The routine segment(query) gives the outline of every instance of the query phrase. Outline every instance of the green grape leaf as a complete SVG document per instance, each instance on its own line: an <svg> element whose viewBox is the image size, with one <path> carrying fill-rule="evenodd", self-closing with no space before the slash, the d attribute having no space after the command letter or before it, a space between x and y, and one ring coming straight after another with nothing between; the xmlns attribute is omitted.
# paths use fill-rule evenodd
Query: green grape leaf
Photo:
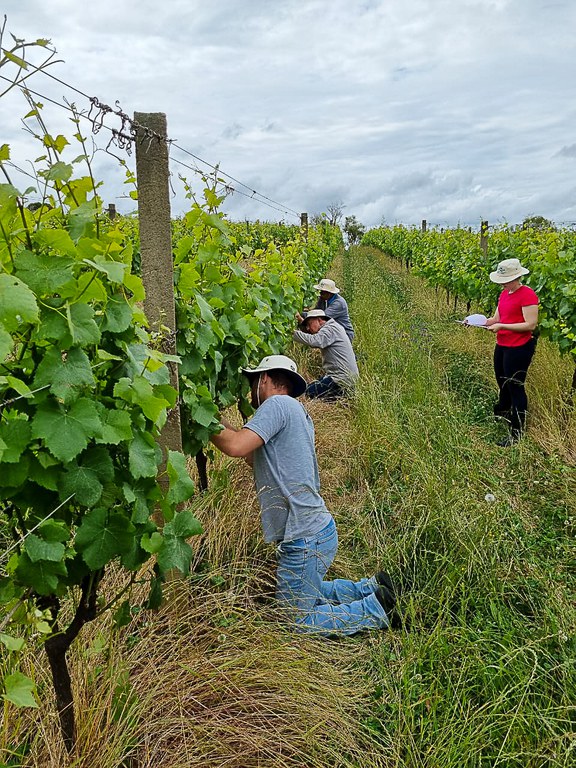
<svg viewBox="0 0 576 768"><path fill-rule="evenodd" d="M155 554L159 551L162 546L163 542L163 537L161 533L156 531L151 534L143 534L140 545L147 552L151 554Z"/></svg>
<svg viewBox="0 0 576 768"><path fill-rule="evenodd" d="M157 555L157 562L160 570L163 574L173 569L178 569L181 573L185 574L189 572L192 555L192 549L186 542L172 535L165 535L163 544Z"/></svg>
<svg viewBox="0 0 576 768"><path fill-rule="evenodd" d="M37 530L39 535L46 541L51 542L65 542L69 539L70 531L69 527L62 521L57 521L52 518L41 523Z"/></svg>
<svg viewBox="0 0 576 768"><path fill-rule="evenodd" d="M38 704L35 698L36 688L34 683L31 679L20 672L16 672L9 675L4 678L4 688L5 692L2 698L20 708L25 707L38 708Z"/></svg>
<svg viewBox="0 0 576 768"><path fill-rule="evenodd" d="M64 499L74 494L76 503L89 507L93 506L100 500L105 484L111 483L114 478L114 466L107 449L102 446L89 448L82 456L80 462L75 462L68 467L62 478L60 486L60 497Z"/></svg>
<svg viewBox="0 0 576 768"><path fill-rule="evenodd" d="M21 455L26 448L30 439L31 433L31 428L26 417L19 414L16 418L10 418L0 422L0 463L15 463L19 461Z"/></svg>
<svg viewBox="0 0 576 768"><path fill-rule="evenodd" d="M67 231L60 229L49 229L45 227L37 231L34 236L34 241L40 246L45 245L52 249L57 253L70 257L75 261L77 257L77 247Z"/></svg>
<svg viewBox="0 0 576 768"><path fill-rule="evenodd" d="M73 171L72 166L61 161L57 161L51 165L46 174L46 180L67 182L71 178Z"/></svg>
<svg viewBox="0 0 576 768"><path fill-rule="evenodd" d="M182 297L187 298L191 298L196 292L198 288L198 282L200 278L200 274L191 263L181 264L179 268L179 272L178 289Z"/></svg>
<svg viewBox="0 0 576 768"><path fill-rule="evenodd" d="M54 491L57 491L58 487L58 482L60 478L61 470L56 467L43 467L36 457L33 457L28 472L28 476L30 480L43 488Z"/></svg>
<svg viewBox="0 0 576 768"><path fill-rule="evenodd" d="M74 241L79 240L82 236L87 234L90 230L97 213L97 201L94 199L82 203L78 206L70 211L68 217L68 230L71 237ZM88 179L89 187L91 185Z"/></svg>
<svg viewBox="0 0 576 768"><path fill-rule="evenodd" d="M0 323L5 330L11 332L18 330L22 323L36 323L40 317L35 295L26 284L15 276L0 272Z"/></svg>
<svg viewBox="0 0 576 768"><path fill-rule="evenodd" d="M105 274L112 283L123 283L125 270L127 269L128 265L124 263L113 261L96 261L86 258L83 261L97 270Z"/></svg>
<svg viewBox="0 0 576 768"><path fill-rule="evenodd" d="M68 467L59 484L60 490L60 496L63 500L74 494L76 502L83 506L92 507L100 500L103 490L103 486L98 477L98 474L93 469L73 464Z"/></svg>
<svg viewBox="0 0 576 768"><path fill-rule="evenodd" d="M68 462L75 458L87 445L90 438L100 433L101 425L95 404L86 398L80 398L68 411L54 402L43 403L38 408L32 423L32 436L43 440L46 446L54 456L64 462Z"/></svg>
<svg viewBox="0 0 576 768"><path fill-rule="evenodd" d="M10 387L16 391L20 395L29 396L31 392L30 388L20 379L13 376L0 376L0 383L6 383Z"/></svg>
<svg viewBox="0 0 576 768"><path fill-rule="evenodd" d="M170 384L170 375L168 369L165 365L158 365L155 369L151 369L150 362L152 351L143 344L131 344L126 346L126 352L125 375L132 379L136 376L144 376L148 381L154 385L159 384Z"/></svg>
<svg viewBox="0 0 576 768"><path fill-rule="evenodd" d="M10 651L16 652L20 651L24 648L25 644L24 638L16 638L6 633L0 632L0 642Z"/></svg>
<svg viewBox="0 0 576 768"><path fill-rule="evenodd" d="M116 627L119 628L126 626L130 623L132 619L131 608L129 600L124 600L115 612L113 616L113 620Z"/></svg>
<svg viewBox="0 0 576 768"><path fill-rule="evenodd" d="M32 563L35 563L41 560L59 562L63 560L65 552L65 547L63 543L46 541L34 534L30 534L26 537L24 547Z"/></svg>
<svg viewBox="0 0 576 768"><path fill-rule="evenodd" d="M159 608L162 603L162 577L158 575L151 580L149 595L146 602L145 607L151 610Z"/></svg>
<svg viewBox="0 0 576 768"><path fill-rule="evenodd" d="M48 301L41 307L40 318L40 322L36 329L33 337L35 341L50 340L58 341L60 349L65 349L72 345L66 316L60 307L51 307Z"/></svg>
<svg viewBox="0 0 576 768"><path fill-rule="evenodd" d="M196 329L196 348L199 353L204 356L212 346L216 345L216 336L210 327L206 325L199 325Z"/></svg>
<svg viewBox="0 0 576 768"><path fill-rule="evenodd" d="M173 519L165 525L163 532L165 536L173 535L179 538L186 538L197 535L202 534L202 527L200 523L190 510L185 509L176 513Z"/></svg>
<svg viewBox="0 0 576 768"><path fill-rule="evenodd" d="M12 337L4 327L0 323L0 362L3 362L8 356L11 352L13 347L13 341Z"/></svg>
<svg viewBox="0 0 576 768"><path fill-rule="evenodd" d="M95 439L97 443L118 445L121 441L131 440L133 436L131 415L128 411L116 409L108 410L103 405L100 411L100 415L102 422L102 430L101 435Z"/></svg>
<svg viewBox="0 0 576 768"><path fill-rule="evenodd" d="M18 564L16 570L16 574L22 584L29 586L36 592L41 595L48 595L56 593L62 580L67 576L67 570L63 561L57 562L46 560L40 560L34 563L25 551L18 557Z"/></svg>
<svg viewBox="0 0 576 768"><path fill-rule="evenodd" d="M101 568L117 556L129 551L132 546L135 528L128 518L121 514L109 511L102 508L97 508L87 513L76 533L75 542L76 549L81 553L84 560L89 567L94 570Z"/></svg>
<svg viewBox="0 0 576 768"><path fill-rule="evenodd" d="M186 458L183 453L170 450L168 452L167 471L169 478L169 490L167 496L169 503L174 504L178 504L188 499L193 495L195 486L189 475L186 464Z"/></svg>
<svg viewBox="0 0 576 768"><path fill-rule="evenodd" d="M16 273L36 294L41 295L49 294L60 291L63 286L73 280L74 276L72 268L74 263L71 259L53 254L38 254L23 249L15 258ZM66 232L61 233L69 238Z"/></svg>
<svg viewBox="0 0 576 768"><path fill-rule="evenodd" d="M83 350L75 348L63 354L57 349L53 348L47 351L38 367L34 383L34 389L49 384L51 392L66 404L75 400L78 396L81 389L94 386L95 382L92 372L89 358Z"/></svg>
<svg viewBox="0 0 576 768"><path fill-rule="evenodd" d="M211 399L200 399L196 406L191 408L190 414L193 421L202 426L207 427L215 421L218 413L218 408Z"/></svg>
<svg viewBox="0 0 576 768"><path fill-rule="evenodd" d="M78 303L67 306L66 311L68 326L72 340L73 346L85 346L98 343L101 337L100 330L94 319L94 310L88 304L82 303Z"/></svg>
<svg viewBox="0 0 576 768"><path fill-rule="evenodd" d="M145 298L145 293L142 279L137 275L126 272L124 277L123 284L130 292L134 301L139 302L143 302Z"/></svg>
<svg viewBox="0 0 576 768"><path fill-rule="evenodd" d="M3 464L0 473L0 486L11 487L18 487L25 483L29 474L30 464L30 460L29 455L23 454L18 462L16 463Z"/></svg>
<svg viewBox="0 0 576 768"><path fill-rule="evenodd" d="M203 298L201 294L197 293L195 297L196 302L200 310L200 314L203 321L208 323L215 319L211 308L207 301Z"/></svg>
<svg viewBox="0 0 576 768"><path fill-rule="evenodd" d="M154 477L157 472L157 447L151 435L147 434L138 434L131 443L129 449L129 465L131 473L135 478Z"/></svg>

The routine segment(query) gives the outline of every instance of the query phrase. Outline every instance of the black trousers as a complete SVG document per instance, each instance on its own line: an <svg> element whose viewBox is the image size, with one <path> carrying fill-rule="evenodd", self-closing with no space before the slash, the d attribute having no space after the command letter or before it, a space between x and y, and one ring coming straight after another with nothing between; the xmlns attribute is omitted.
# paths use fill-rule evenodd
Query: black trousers
<svg viewBox="0 0 576 768"><path fill-rule="evenodd" d="M507 347L496 345L494 353L494 368L496 379L499 389L499 399L494 409L494 413L508 419L513 433L519 434L524 430L528 405L525 384L528 369L533 357L537 341L533 338L524 345L517 347Z"/></svg>

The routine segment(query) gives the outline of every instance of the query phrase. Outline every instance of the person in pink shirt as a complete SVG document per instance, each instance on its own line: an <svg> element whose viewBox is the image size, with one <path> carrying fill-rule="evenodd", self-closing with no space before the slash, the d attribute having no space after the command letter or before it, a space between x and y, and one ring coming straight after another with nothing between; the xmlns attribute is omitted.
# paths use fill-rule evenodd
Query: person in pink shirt
<svg viewBox="0 0 576 768"><path fill-rule="evenodd" d="M490 280L503 286L495 313L485 322L488 329L496 334L496 345L494 355L494 369L499 391L499 399L494 408L495 415L503 417L508 421L510 428L509 435L498 444L505 447L517 443L525 429L528 404L525 386L527 372L535 351L536 341L534 334L538 319L538 296L532 289L521 283L521 277L530 273L517 258L510 258L500 262L495 271L490 273Z"/></svg>

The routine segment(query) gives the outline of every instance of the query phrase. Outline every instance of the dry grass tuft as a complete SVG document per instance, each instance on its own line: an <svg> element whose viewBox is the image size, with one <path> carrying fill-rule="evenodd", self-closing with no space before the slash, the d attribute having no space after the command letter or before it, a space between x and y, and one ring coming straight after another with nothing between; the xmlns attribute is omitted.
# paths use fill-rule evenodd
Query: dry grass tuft
<svg viewBox="0 0 576 768"><path fill-rule="evenodd" d="M180 584L179 610L164 610L153 630L143 636L135 652L131 678L135 691L147 699L140 713L142 726L138 750L139 766L182 768L192 766L336 766L355 765L368 746L357 721L363 705L361 678L352 645L293 637L267 617L229 593L216 593L197 584L192 591Z"/></svg>

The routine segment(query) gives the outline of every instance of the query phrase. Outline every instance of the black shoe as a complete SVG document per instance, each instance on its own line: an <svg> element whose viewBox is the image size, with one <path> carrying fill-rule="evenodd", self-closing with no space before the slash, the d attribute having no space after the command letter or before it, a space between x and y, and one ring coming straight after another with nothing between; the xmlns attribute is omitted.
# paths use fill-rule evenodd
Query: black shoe
<svg viewBox="0 0 576 768"><path fill-rule="evenodd" d="M385 612L388 618L390 627L394 629L398 629L402 627L402 622L397 612L396 607L397 591L389 575L385 572L378 572L375 577L378 584L379 585L375 592L375 595Z"/></svg>
<svg viewBox="0 0 576 768"><path fill-rule="evenodd" d="M504 438L498 441L497 444L500 447L510 447L517 444L521 438L521 434L511 433Z"/></svg>

